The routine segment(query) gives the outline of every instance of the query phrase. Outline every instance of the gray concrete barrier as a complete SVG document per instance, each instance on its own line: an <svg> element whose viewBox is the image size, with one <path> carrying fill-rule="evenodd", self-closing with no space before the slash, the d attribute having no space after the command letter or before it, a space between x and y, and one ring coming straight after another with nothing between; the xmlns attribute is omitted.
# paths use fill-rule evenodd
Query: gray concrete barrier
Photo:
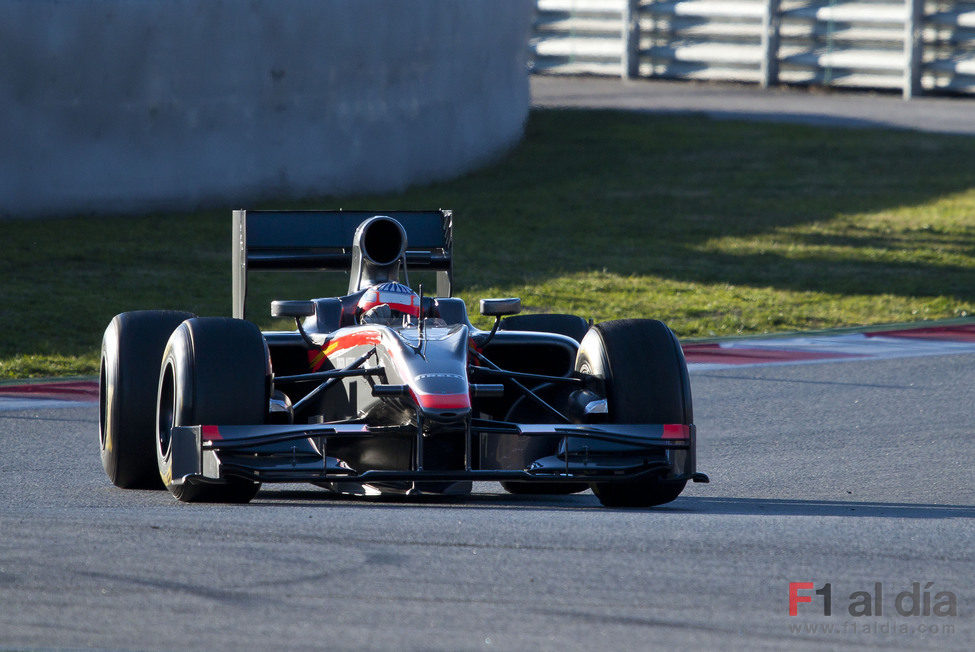
<svg viewBox="0 0 975 652"><path fill-rule="evenodd" d="M195 0L0 0L0 215L25 216L87 212L121 212L251 204L259 199L393 190L457 175L495 158L519 140L529 105L526 52L534 4L532 0Z"/></svg>

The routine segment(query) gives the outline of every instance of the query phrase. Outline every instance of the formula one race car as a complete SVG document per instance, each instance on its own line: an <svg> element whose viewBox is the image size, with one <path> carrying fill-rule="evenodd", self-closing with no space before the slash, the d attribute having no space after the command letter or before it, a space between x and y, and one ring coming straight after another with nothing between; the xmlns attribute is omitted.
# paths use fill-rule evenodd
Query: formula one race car
<svg viewBox="0 0 975 652"><path fill-rule="evenodd" d="M470 492L473 481L499 481L510 493L567 494L591 488L605 506L652 506L675 500L689 480L708 481L695 467L695 442L690 385L681 347L671 330L660 321L636 319L593 324L572 315L520 315L520 299L482 299L480 313L495 319L489 332L471 325L464 301L452 297L452 216L451 212L234 211L233 318L199 318L177 310L121 313L110 322L103 339L100 379L100 443L102 463L111 481L121 487L165 486L181 501L248 502L264 482L310 482L334 492L357 495ZM296 330L263 332L245 318L248 269L337 269L351 272L346 296L272 302L271 315L295 319ZM437 296L421 296L409 287L408 271L435 271Z"/></svg>

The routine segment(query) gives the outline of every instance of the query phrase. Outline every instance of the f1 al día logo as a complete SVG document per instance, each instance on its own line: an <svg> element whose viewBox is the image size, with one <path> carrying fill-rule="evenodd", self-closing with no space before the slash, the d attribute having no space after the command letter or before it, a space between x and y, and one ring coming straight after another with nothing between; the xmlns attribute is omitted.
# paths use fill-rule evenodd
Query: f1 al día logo
<svg viewBox="0 0 975 652"><path fill-rule="evenodd" d="M899 590L889 590L880 582L875 582L871 590L866 589L853 591L843 600L843 594L837 594L835 606L851 617L881 617L898 615L904 617L957 617L957 597L953 591L943 590L932 582L912 582L910 587ZM834 607L833 583L827 582L817 588L812 581L789 582L788 602L790 616L798 616L800 612L814 614L821 612L824 617L832 616Z"/></svg>

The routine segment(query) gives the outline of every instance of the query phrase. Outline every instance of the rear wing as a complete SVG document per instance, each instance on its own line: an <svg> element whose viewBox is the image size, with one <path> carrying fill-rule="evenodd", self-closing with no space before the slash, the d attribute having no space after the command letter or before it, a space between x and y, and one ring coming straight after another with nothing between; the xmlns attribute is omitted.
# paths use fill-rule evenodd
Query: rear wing
<svg viewBox="0 0 975 652"><path fill-rule="evenodd" d="M452 212L448 210L426 211L259 211L233 210L232 252L233 317L245 318L248 270L317 270L350 271L352 263L352 245L356 228L365 220L378 215L388 216L400 223L407 233L406 263L410 270L432 270L437 272L437 297L450 297L452 292Z"/></svg>

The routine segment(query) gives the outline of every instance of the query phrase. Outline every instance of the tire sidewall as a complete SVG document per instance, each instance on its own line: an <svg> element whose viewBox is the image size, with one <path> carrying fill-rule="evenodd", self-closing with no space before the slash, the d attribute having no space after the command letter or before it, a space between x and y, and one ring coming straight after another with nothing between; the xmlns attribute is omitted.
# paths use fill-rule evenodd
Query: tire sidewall
<svg viewBox="0 0 975 652"><path fill-rule="evenodd" d="M114 317L107 327L103 337L100 360L99 389L99 436L100 456L103 468L113 484L119 485L119 450L122 445L117 428L119 423L119 405L124 398L124 394L119 384L118 317Z"/></svg>
<svg viewBox="0 0 975 652"><path fill-rule="evenodd" d="M580 343L575 366L576 371L589 376L597 380L597 385L594 389L599 393L605 396L608 385L612 382L605 342L597 325L591 327Z"/></svg>
<svg viewBox="0 0 975 652"><path fill-rule="evenodd" d="M192 340L188 326L184 323L179 326L170 338L163 355L157 391L157 406L155 448L159 475L165 487L175 494L180 487L172 484L172 455L171 436L164 433L159 429L169 426L167 415L171 417L172 425L195 425L192 416L192 407L195 403ZM163 397L164 387L171 396ZM172 412L160 413L171 406ZM171 387L166 387L166 383L171 383Z"/></svg>

